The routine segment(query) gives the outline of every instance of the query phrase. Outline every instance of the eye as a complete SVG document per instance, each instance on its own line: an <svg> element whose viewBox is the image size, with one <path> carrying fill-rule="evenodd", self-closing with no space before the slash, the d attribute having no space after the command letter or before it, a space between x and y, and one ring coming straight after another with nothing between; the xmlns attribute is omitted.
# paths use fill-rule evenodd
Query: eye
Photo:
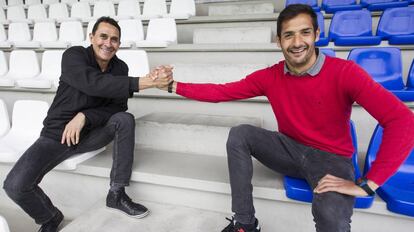
<svg viewBox="0 0 414 232"><path fill-rule="evenodd" d="M109 37L107 35L103 34L101 34L100 37L101 39L105 40Z"/></svg>

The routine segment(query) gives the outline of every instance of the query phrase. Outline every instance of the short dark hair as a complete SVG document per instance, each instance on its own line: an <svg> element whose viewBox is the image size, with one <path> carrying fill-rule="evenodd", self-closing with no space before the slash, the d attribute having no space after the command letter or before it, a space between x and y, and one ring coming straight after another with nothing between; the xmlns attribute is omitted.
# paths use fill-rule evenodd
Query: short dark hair
<svg viewBox="0 0 414 232"><path fill-rule="evenodd" d="M280 39L281 35L282 27L283 22L290 20L294 18L300 14L306 14L310 16L312 20L314 30L315 34L318 28L317 16L315 12L313 10L311 6L303 4L292 4L288 6L279 14L279 16L277 20L277 35Z"/></svg>
<svg viewBox="0 0 414 232"><path fill-rule="evenodd" d="M96 30L97 31L99 24L103 22L106 23L110 24L117 28L119 32L119 39L121 36L121 29L119 25L113 18L105 16L101 16L103 17L98 18L96 22L93 27L92 31L92 35L95 35Z"/></svg>

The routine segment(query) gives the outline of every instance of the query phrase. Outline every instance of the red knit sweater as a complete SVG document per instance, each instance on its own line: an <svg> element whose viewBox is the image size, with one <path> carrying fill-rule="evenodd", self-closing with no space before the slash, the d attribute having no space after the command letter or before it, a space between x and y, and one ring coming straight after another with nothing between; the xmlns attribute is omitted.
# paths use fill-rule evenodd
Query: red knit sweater
<svg viewBox="0 0 414 232"><path fill-rule="evenodd" d="M353 147L350 133L349 122L353 103L356 102L367 110L380 124L384 129L382 144L367 178L381 185L394 173L406 158L414 145L414 114L392 94L374 81L365 71L353 62L327 56L319 74L313 77L308 75L299 77L284 73L284 61L262 70L257 71L239 81L223 84L204 84L178 83L176 92L185 97L201 101L216 102L244 99L259 96L266 96L270 103L278 123L279 132L284 134L303 144L325 151L349 157L353 154Z"/></svg>

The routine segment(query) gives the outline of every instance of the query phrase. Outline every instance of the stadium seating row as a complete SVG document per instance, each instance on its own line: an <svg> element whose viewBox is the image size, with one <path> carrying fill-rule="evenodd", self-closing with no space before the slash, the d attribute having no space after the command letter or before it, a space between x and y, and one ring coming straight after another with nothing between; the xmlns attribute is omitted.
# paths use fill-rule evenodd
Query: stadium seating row
<svg viewBox="0 0 414 232"><path fill-rule="evenodd" d="M9 24L8 31L8 38L6 38L6 33L3 27L0 27L0 48L11 48L12 46L16 48L66 48L70 46L89 46L89 35L92 31L95 21L89 21L86 36L81 22L77 20L65 21L60 24L59 33L57 33L56 25L54 21L46 20L34 23L33 36L33 40L32 38L29 26L26 22L14 22ZM177 30L175 20L171 18L158 18L149 20L146 39L144 41L144 32L141 20L135 19L127 19L118 21L122 32L121 41L121 47L125 48L138 47L167 47L168 45L177 43Z"/></svg>
<svg viewBox="0 0 414 232"><path fill-rule="evenodd" d="M63 50L47 50L43 53L42 64L42 68L40 69L35 51L31 50L14 50L10 52L9 67L7 67L7 61L3 52L0 50L0 87L13 87L16 85L23 88L51 88L53 83L57 87L57 81L60 74L60 62ZM358 64L370 74L374 80L382 85L398 97L401 101L414 101L414 61L412 62L406 84L404 84L401 50L395 47L375 47L373 48L355 48L351 50L348 56L348 60L351 60ZM121 50L116 54L130 66L130 76L137 76L145 75L149 70L148 60L146 52L142 50L131 49ZM328 55L335 56L334 51L329 49L322 49L323 52L328 53ZM25 69L21 69L21 63L25 63ZM140 67L135 65L139 59Z"/></svg>
<svg viewBox="0 0 414 232"><path fill-rule="evenodd" d="M2 114L0 118L0 125L7 125L0 127L4 129L0 133L4 135L0 137L0 162L7 163L15 163L21 156L35 141L38 137L43 126L42 122L46 116L49 108L49 104L43 101L27 100L19 100L14 103L11 122L13 126L9 127L10 123L7 110L3 101L0 98L0 113ZM80 154L76 154L63 162L56 167L56 169L63 170L71 170L76 169L77 164L82 162L96 155L105 150L105 146L97 150Z"/></svg>
<svg viewBox="0 0 414 232"><path fill-rule="evenodd" d="M325 36L325 27L322 13L318 12L318 23L321 30L321 38L317 43L318 46L326 46L332 40L336 46L350 46L373 45L379 45L382 40L388 40L389 44L393 45L414 44L414 24L412 23L414 19L414 7L401 7L399 8L391 8L384 11L380 19L377 29L376 36L373 35L372 28L372 20L371 13L367 10L342 11L335 13L332 19L329 30L329 34Z"/></svg>
<svg viewBox="0 0 414 232"><path fill-rule="evenodd" d="M366 8L371 11L382 11L389 8L400 7L405 7L414 2L411 0L361 0L358 5L356 0L322 0L321 8L318 4L318 0L286 0L286 6L291 4L295 4L300 3L310 5L315 11L319 11L323 10L327 13L334 13L338 11L353 10L359 10L363 8Z"/></svg>
<svg viewBox="0 0 414 232"><path fill-rule="evenodd" d="M145 20L162 17L180 19L187 19L190 17L195 15L195 4L194 0L172 0L169 13L167 13L167 6L165 0L149 0L145 1L142 14L138 0L124 0L118 3L117 13L116 13L114 4L110 1L99 1L95 2L91 15L91 5L86 1L76 2L72 4L69 16L69 9L67 3L55 3L48 5L40 4L28 5L27 16L23 5L15 5L7 7L7 18L4 11L0 9L0 22L4 24L16 21L25 21L29 23L32 23L37 20L52 19L60 22L73 18L81 20L84 22L95 20L99 17L104 16L110 16L119 19L135 18Z"/></svg>
<svg viewBox="0 0 414 232"><path fill-rule="evenodd" d="M13 50L10 55L10 61L9 68L7 68L7 61L3 52L0 51L0 76L0 86L5 87L13 87L16 85L22 88L26 88L47 89L53 86L57 87L61 71L60 63L62 58L63 50L48 50L43 53L42 60L41 71L35 51L31 50ZM142 50L120 50L117 54L117 56L126 62L129 67L129 75L134 76L143 76L149 73L149 67L148 58L146 52ZM21 69L21 64L25 64L25 68Z"/></svg>

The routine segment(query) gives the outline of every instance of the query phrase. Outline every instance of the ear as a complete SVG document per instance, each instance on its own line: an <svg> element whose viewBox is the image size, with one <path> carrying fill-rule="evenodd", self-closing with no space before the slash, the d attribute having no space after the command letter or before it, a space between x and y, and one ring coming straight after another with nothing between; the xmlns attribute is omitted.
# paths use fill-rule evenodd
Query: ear
<svg viewBox="0 0 414 232"><path fill-rule="evenodd" d="M318 27L317 31L316 29L315 38L315 42L319 41L320 37L320 28Z"/></svg>
<svg viewBox="0 0 414 232"><path fill-rule="evenodd" d="M278 47L281 48L280 37L278 36L276 36L276 42Z"/></svg>
<svg viewBox="0 0 414 232"><path fill-rule="evenodd" d="M92 33L89 33L89 37L90 43L92 43L93 35Z"/></svg>

